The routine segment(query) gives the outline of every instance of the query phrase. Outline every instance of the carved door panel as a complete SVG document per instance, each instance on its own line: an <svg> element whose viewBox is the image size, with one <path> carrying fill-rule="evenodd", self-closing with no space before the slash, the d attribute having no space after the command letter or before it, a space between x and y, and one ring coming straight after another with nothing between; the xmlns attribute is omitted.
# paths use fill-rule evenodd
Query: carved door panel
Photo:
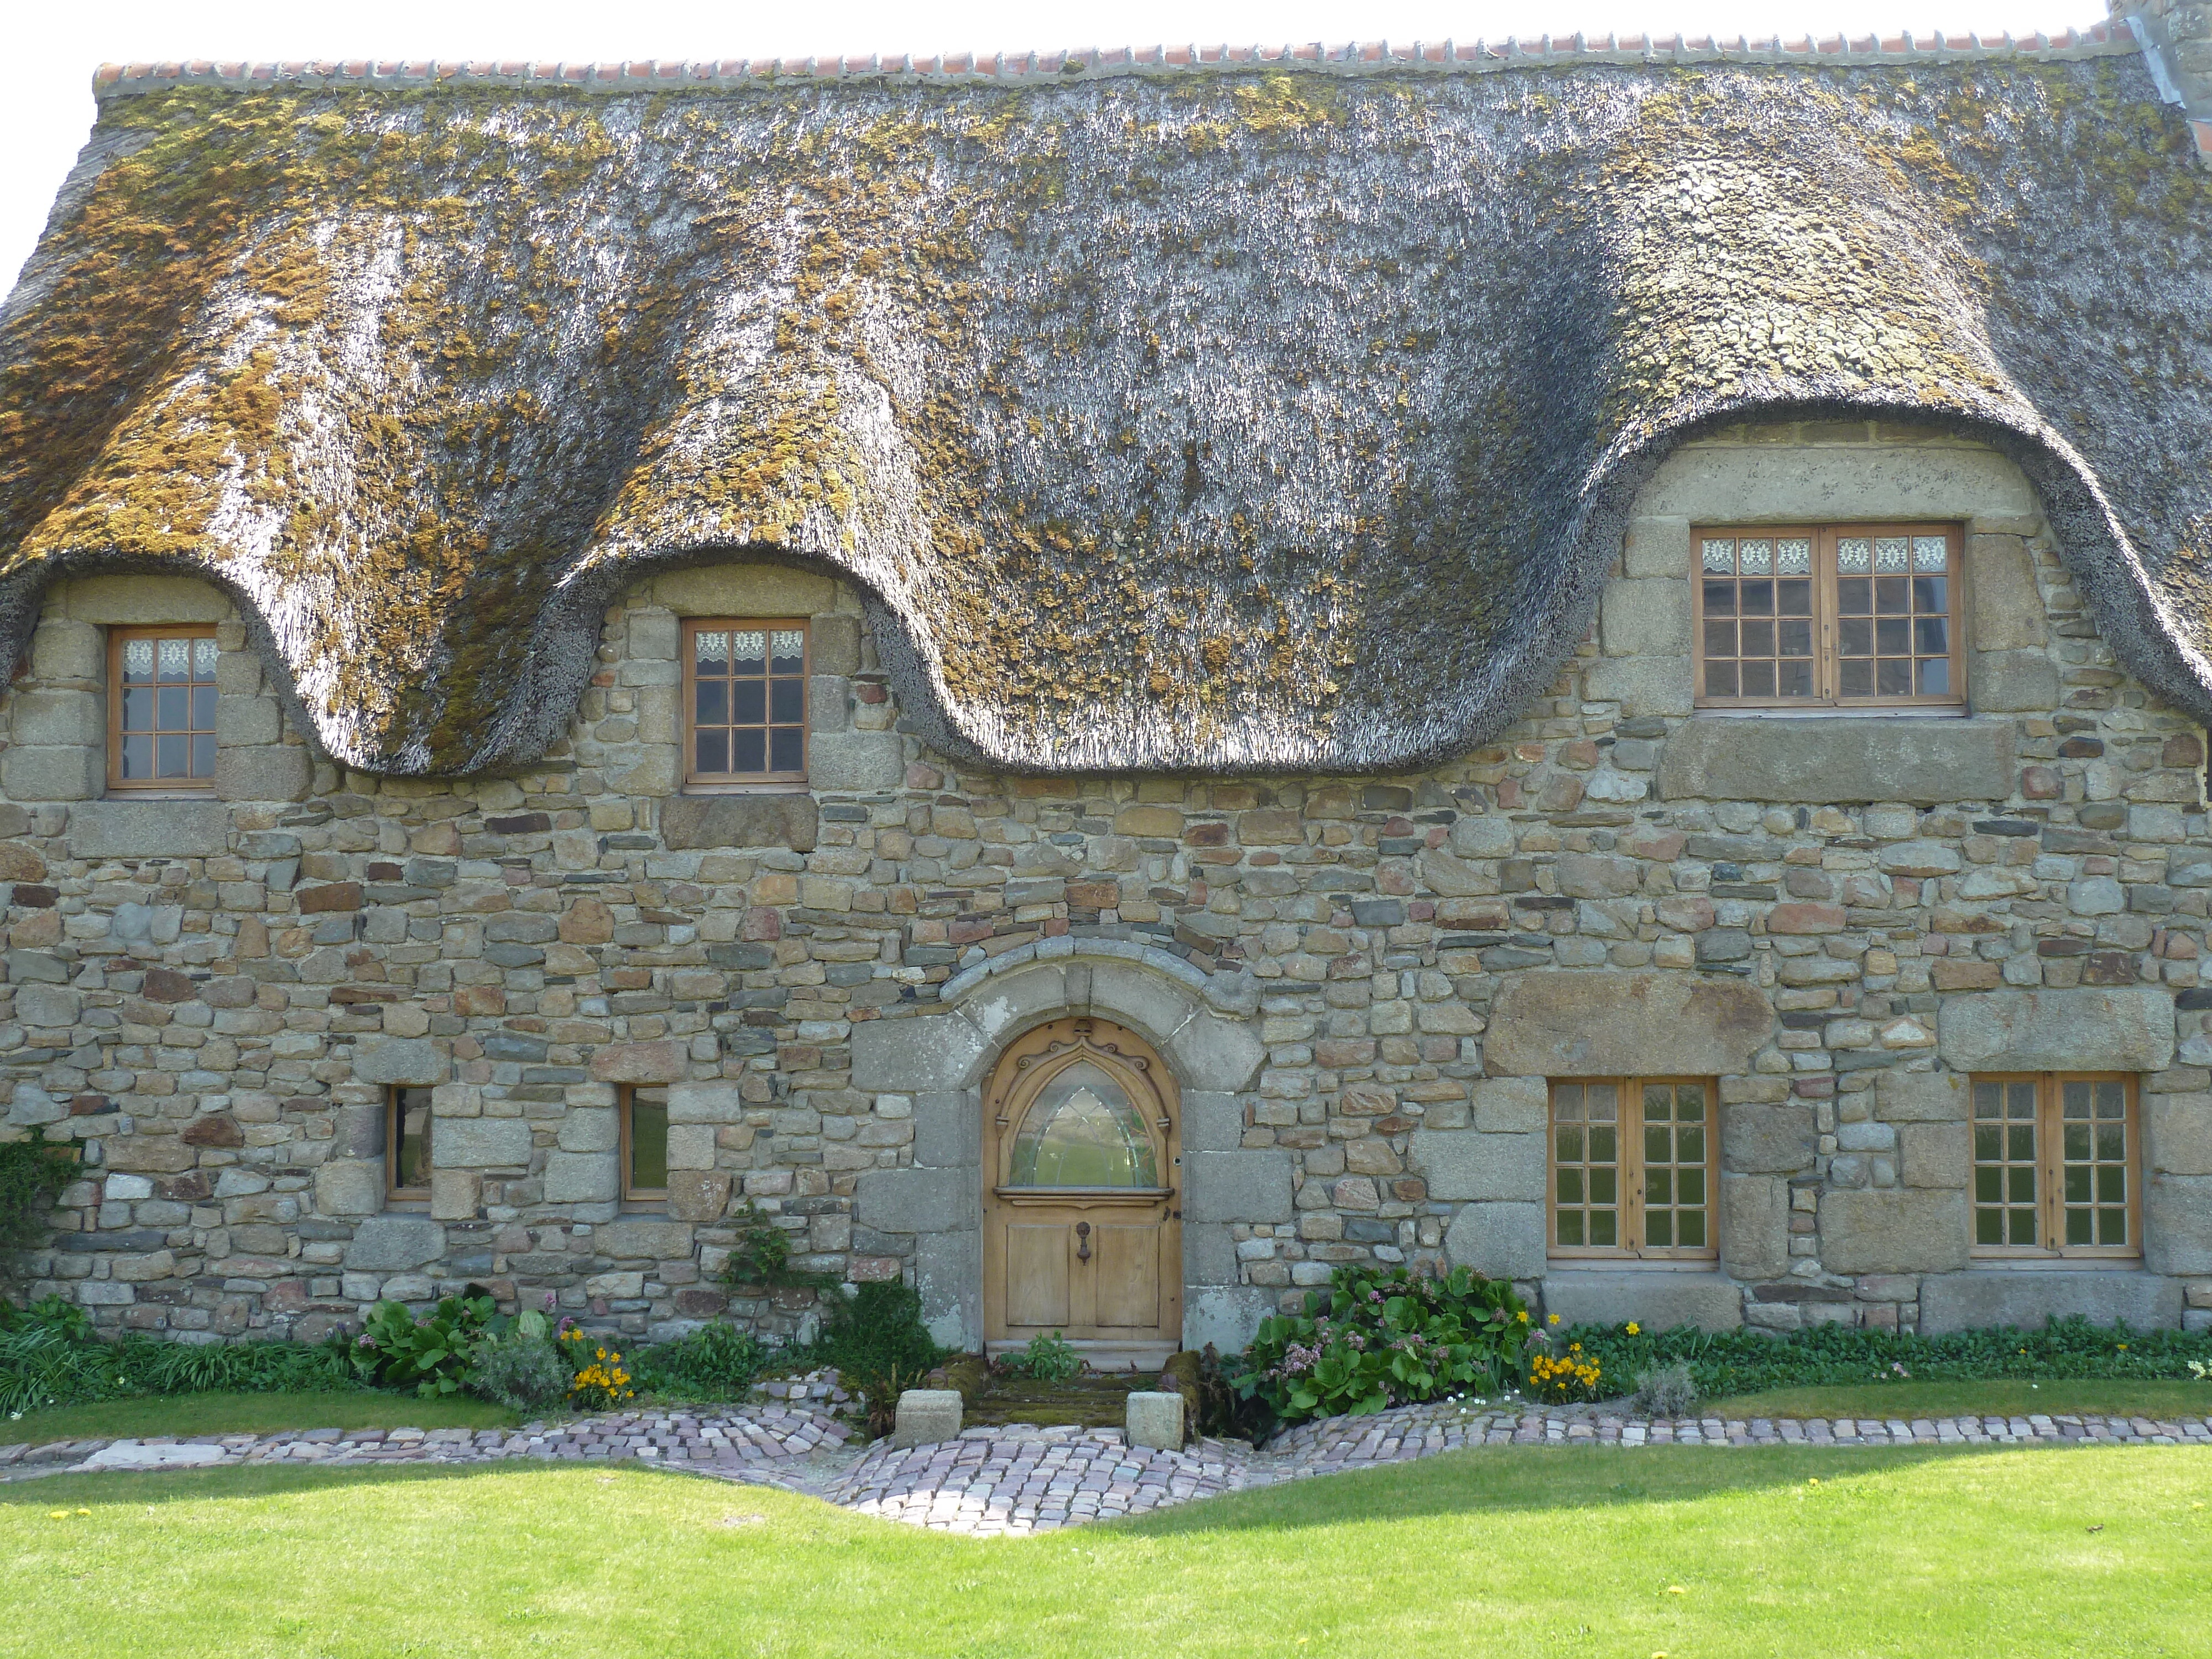
<svg viewBox="0 0 2212 1659"><path fill-rule="evenodd" d="M1018 1346L1036 1334L1056 1331L1097 1360L1139 1362L1179 1346L1182 1322L1178 1096L1164 1065L1134 1034L1101 1020L1069 1018L1024 1035L1004 1056L984 1100L986 1335L994 1350Z"/></svg>

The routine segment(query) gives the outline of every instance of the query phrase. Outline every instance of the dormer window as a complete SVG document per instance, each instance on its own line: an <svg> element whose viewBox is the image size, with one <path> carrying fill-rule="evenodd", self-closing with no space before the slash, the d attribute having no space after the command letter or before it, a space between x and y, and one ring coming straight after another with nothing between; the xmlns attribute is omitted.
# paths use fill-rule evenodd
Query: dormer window
<svg viewBox="0 0 2212 1659"><path fill-rule="evenodd" d="M690 786L803 785L806 775L807 623L801 620L696 620L685 623L686 784Z"/></svg>
<svg viewBox="0 0 2212 1659"><path fill-rule="evenodd" d="M212 627L172 626L119 628L111 630L109 644L108 785L114 791L210 789L215 775L217 641Z"/></svg>
<svg viewBox="0 0 2212 1659"><path fill-rule="evenodd" d="M1956 611L1962 537L1957 526L1907 525L1708 528L1695 531L1698 702L1710 708L1960 707L1966 700Z"/></svg>

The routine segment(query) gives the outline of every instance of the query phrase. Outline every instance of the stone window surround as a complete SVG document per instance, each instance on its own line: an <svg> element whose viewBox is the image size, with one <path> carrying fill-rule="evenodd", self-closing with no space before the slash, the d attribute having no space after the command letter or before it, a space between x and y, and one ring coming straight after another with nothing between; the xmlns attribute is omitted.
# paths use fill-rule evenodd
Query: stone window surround
<svg viewBox="0 0 2212 1659"><path fill-rule="evenodd" d="M0 758L0 793L13 802L112 800L115 809L155 813L176 811L175 802L296 799L307 793L314 761L265 684L261 658L247 643L246 625L228 598L213 585L191 577L132 574L68 578L48 589L30 646L30 670L37 685L18 690L10 701L14 741ZM211 791L197 784L109 790L109 630L151 626L211 628L221 646L217 665L216 764Z"/></svg>

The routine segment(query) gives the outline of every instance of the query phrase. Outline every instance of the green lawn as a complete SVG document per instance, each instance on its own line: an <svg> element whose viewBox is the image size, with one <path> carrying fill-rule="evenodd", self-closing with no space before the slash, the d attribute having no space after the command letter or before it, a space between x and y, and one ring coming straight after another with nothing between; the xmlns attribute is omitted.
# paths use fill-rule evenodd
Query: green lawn
<svg viewBox="0 0 2212 1659"><path fill-rule="evenodd" d="M64 1476L0 1489L1 1655L327 1656L481 1655L985 1656L1552 1655L1594 1659L1891 1656L2203 1656L2212 1606L2212 1449L2102 1447L1969 1453L1686 1449L1492 1449L1330 1478L1028 1540L969 1540L864 1519L793 1495L627 1468L511 1467L449 1471L237 1469L163 1475Z"/></svg>
<svg viewBox="0 0 2212 1659"><path fill-rule="evenodd" d="M1802 1386L1700 1402L1698 1414L1733 1417L1911 1418L1971 1415L2083 1414L2171 1417L2212 1415L2212 1382L2053 1378L2040 1382L1997 1380Z"/></svg>
<svg viewBox="0 0 2212 1659"><path fill-rule="evenodd" d="M0 1417L0 1444L82 1438L214 1436L319 1428L493 1428L510 1425L517 1419L503 1408L465 1396L429 1401L393 1393L360 1391L326 1393L205 1393L93 1403L33 1412L12 1420Z"/></svg>

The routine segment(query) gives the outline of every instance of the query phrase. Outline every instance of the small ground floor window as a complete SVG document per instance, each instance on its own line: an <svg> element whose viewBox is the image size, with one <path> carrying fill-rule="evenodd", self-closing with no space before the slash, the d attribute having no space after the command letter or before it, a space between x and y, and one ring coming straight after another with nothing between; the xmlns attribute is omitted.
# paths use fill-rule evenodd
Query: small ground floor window
<svg viewBox="0 0 2212 1659"><path fill-rule="evenodd" d="M386 1148L387 1200L428 1200L431 1182L432 1088L395 1085L388 1089Z"/></svg>
<svg viewBox="0 0 2212 1659"><path fill-rule="evenodd" d="M2133 1257L2141 1254L2136 1080L2120 1073L1977 1075L1972 1081L1974 1254L1993 1256Z"/></svg>
<svg viewBox="0 0 2212 1659"><path fill-rule="evenodd" d="M636 1086L624 1089L622 1095L620 1152L622 1199L627 1203L662 1203L668 1197L668 1091L665 1087Z"/></svg>
<svg viewBox="0 0 2212 1659"><path fill-rule="evenodd" d="M1715 1153L1715 1090L1708 1079L1619 1078L1553 1081L1551 1085L1551 1247L1554 1256L1628 1257L1663 1260L1712 1260L1717 1254L1711 1216L1712 1160Z"/></svg>

